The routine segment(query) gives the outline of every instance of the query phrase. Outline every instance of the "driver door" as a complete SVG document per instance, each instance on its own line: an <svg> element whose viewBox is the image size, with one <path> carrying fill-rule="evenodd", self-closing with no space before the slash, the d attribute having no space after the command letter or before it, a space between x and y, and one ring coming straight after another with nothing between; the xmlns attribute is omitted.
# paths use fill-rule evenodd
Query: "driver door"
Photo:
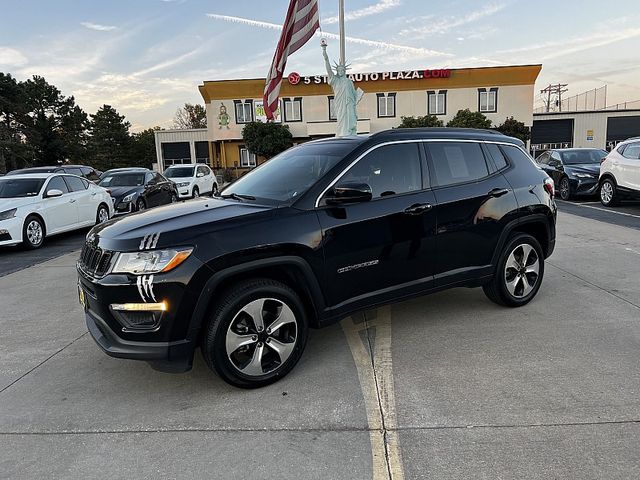
<svg viewBox="0 0 640 480"><path fill-rule="evenodd" d="M358 203L335 206L327 205L322 201L317 211L322 230L324 247L328 303L333 306L357 308L370 302L370 296L381 298L397 296L397 289L402 288L405 292L425 290L433 281L435 254L435 235L436 229L435 198L431 190L427 189L428 179L421 146L416 142L380 146L363 157L335 183L336 187L349 182L366 183L371 187L373 200Z"/></svg>
<svg viewBox="0 0 640 480"><path fill-rule="evenodd" d="M72 228L78 221L78 206L77 199L69 190L61 175L56 175L50 179L46 187L43 192L42 211L46 224L47 234L50 234ZM58 190L62 191L62 195L58 197L47 197L47 192L53 190Z"/></svg>

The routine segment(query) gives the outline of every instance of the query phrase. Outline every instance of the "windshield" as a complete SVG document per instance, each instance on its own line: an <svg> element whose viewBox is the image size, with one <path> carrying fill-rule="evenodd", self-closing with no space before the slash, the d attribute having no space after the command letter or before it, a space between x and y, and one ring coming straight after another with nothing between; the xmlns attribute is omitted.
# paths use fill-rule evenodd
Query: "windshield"
<svg viewBox="0 0 640 480"><path fill-rule="evenodd" d="M600 164L603 158L607 156L607 151L595 149L593 150L573 150L562 152L561 153L562 160L565 165L590 164Z"/></svg>
<svg viewBox="0 0 640 480"><path fill-rule="evenodd" d="M144 173L118 173L116 174L110 174L106 176L100 181L98 185L105 187L112 187L135 186L140 186L144 184Z"/></svg>
<svg viewBox="0 0 640 480"><path fill-rule="evenodd" d="M165 176L169 178L181 178L192 177L194 172L194 167L169 167L165 172Z"/></svg>
<svg viewBox="0 0 640 480"><path fill-rule="evenodd" d="M314 144L305 144L291 148L266 162L256 169L247 174L222 191L222 196L228 196L234 194L240 196L247 196L274 201L278 203L288 202L301 196L343 158L355 148L356 144L349 142L327 142Z"/></svg>
<svg viewBox="0 0 640 480"><path fill-rule="evenodd" d="M44 183L45 179L24 179L0 178L0 198L7 198L30 197L38 195Z"/></svg>

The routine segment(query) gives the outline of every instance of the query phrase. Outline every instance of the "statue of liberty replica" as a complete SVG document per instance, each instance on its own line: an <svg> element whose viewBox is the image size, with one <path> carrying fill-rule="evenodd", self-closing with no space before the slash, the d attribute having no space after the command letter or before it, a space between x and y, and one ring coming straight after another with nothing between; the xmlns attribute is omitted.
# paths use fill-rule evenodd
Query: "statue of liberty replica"
<svg viewBox="0 0 640 480"><path fill-rule="evenodd" d="M328 77L328 81L334 93L334 110L337 122L337 137L351 136L357 134L357 105L361 99L364 93L361 89L356 89L353 82L346 74L347 68L342 55L341 62L335 66L335 74L331 65L326 51L327 45L326 40L322 39L321 44Z"/></svg>

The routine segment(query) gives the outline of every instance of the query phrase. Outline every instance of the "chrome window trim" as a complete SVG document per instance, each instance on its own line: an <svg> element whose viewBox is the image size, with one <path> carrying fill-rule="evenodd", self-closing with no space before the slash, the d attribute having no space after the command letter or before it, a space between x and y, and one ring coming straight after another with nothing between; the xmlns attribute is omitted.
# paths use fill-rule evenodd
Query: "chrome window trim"
<svg viewBox="0 0 640 480"><path fill-rule="evenodd" d="M536 168L540 170L541 169L527 152L519 145L503 141L483 140L446 138L448 139L441 138L443 139L415 139L397 140L389 141L377 144L371 147L361 154L339 173L334 179L319 195L316 199L314 206L316 208L320 208L320 202L322 198L354 165L371 152L381 147L394 144L417 143L440 142L454 142L477 143L487 143L501 145L512 146L520 149Z"/></svg>

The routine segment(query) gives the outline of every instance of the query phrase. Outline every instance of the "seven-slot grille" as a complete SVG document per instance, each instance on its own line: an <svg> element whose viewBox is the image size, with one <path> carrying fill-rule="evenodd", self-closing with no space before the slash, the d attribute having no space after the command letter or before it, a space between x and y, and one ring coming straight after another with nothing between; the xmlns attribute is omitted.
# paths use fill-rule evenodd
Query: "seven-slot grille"
<svg viewBox="0 0 640 480"><path fill-rule="evenodd" d="M113 257L113 252L103 250L88 243L85 243L82 249L80 257L80 264L83 270L90 274L99 277L105 275L109 268L111 260Z"/></svg>

